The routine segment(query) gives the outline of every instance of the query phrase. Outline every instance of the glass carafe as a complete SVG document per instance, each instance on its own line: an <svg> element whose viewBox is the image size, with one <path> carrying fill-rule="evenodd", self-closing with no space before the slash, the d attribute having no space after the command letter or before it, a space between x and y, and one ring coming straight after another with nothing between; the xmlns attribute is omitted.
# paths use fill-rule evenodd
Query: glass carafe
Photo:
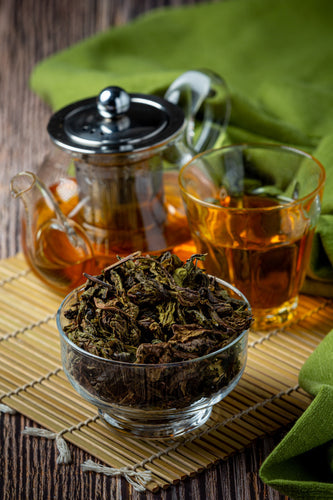
<svg viewBox="0 0 333 500"><path fill-rule="evenodd" d="M139 250L145 253L154 254L167 250L175 251L183 258L191 254L194 250L178 185L178 171L196 152L212 148L224 133L230 113L230 102L225 82L212 72L190 71L180 76L169 88L164 97L139 94L128 94L118 87L109 87L102 90L99 96L74 103L56 112L49 121L48 132L56 147L46 158L37 173L22 172L12 178L11 187L13 196L23 201L25 209L22 225L23 250L30 266L41 279L59 291L66 293L85 279L83 273L97 273L104 267L114 262L118 256L122 257ZM195 126L199 116L200 128Z"/></svg>

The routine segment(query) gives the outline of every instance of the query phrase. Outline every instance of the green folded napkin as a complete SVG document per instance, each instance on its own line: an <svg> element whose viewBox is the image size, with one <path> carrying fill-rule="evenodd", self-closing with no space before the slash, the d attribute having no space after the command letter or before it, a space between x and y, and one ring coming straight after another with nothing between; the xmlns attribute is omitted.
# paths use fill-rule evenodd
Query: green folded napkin
<svg viewBox="0 0 333 500"><path fill-rule="evenodd" d="M327 181L311 264L310 277L306 292L333 295L333 79L333 5L331 0L237 0L174 8L156 9L124 26L109 29L43 61L34 69L31 79L32 89L48 102L54 110L79 99L98 94L107 85L120 85L130 92L163 94L172 81L183 72L190 69L209 68L224 77L230 89L232 102L232 112L226 142L262 141L290 144L312 153L320 159L327 170ZM319 281L324 281L322 288Z"/></svg>
<svg viewBox="0 0 333 500"><path fill-rule="evenodd" d="M288 495L295 499L318 499L327 500L333 498L333 329L310 356L301 369L299 376L299 383L302 388L315 397L311 404L298 420L295 425L264 462L260 470L260 476L263 481L279 491L283 494Z"/></svg>

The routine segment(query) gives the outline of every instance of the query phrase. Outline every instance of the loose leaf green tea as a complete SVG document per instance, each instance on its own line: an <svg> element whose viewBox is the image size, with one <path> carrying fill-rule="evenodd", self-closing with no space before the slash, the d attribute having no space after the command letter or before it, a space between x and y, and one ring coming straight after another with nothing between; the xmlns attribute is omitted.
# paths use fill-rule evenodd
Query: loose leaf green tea
<svg viewBox="0 0 333 500"><path fill-rule="evenodd" d="M198 261L204 261L205 255L195 254L185 262L175 255L167 251L159 256L144 256L137 252L108 267L98 276L89 276L83 291L77 295L77 301L64 313L69 323L63 329L72 342L89 353L107 359L143 364L156 364L178 362L194 359L216 351L227 345L251 325L252 318L245 302L230 296L217 280L209 275L197 265Z"/></svg>
<svg viewBox="0 0 333 500"><path fill-rule="evenodd" d="M66 325L62 328L72 342L83 349L79 351L67 343L62 346L65 371L73 384L82 395L101 409L112 414L120 408L137 412L142 410L146 412L175 411L209 405L212 398L228 392L240 377L245 365L247 336L245 331L249 328L252 318L245 301L230 296L225 288L215 279L198 267L198 261L204 261L204 255L194 255L184 263L176 255L166 252L157 257L143 256L139 252L118 261L106 269L98 276L87 276L86 286L72 298L69 306L64 311Z"/></svg>

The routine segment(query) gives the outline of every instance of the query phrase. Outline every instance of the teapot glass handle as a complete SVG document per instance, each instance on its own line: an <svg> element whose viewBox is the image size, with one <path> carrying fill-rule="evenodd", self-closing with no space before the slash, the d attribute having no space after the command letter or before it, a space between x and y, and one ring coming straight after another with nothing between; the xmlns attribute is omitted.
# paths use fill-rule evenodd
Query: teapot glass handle
<svg viewBox="0 0 333 500"><path fill-rule="evenodd" d="M188 147L192 150L197 153L213 148L217 141L222 138L225 133L229 121L231 110L231 101L228 89L223 79L215 73L209 70L192 70L184 73L173 82L166 92L164 97L172 103L181 106L185 112L186 120L186 125L185 140ZM202 113L200 132L196 131L196 127L195 120L199 112Z"/></svg>

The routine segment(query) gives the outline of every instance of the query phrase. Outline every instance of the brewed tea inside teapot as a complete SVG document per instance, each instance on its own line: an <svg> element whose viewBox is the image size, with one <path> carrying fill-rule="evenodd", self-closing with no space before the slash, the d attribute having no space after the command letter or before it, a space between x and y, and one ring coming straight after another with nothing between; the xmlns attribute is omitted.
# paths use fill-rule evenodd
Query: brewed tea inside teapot
<svg viewBox="0 0 333 500"><path fill-rule="evenodd" d="M22 200L25 209L22 224L22 245L25 256L32 270L45 282L58 291L67 292L85 280L83 273L96 274L120 257L138 250L152 255L166 250L177 252L183 258L194 252L195 248L191 240L185 212L178 185L178 169L198 152L211 148L225 131L230 111L230 102L226 85L220 77L208 71L188 71L173 82L163 98L151 95L130 94L118 87L109 87L102 90L98 96L74 103L56 112L49 121L48 132L56 147L46 158L37 173L21 172L11 179L11 192L14 197ZM201 123L199 132L195 124L198 115Z"/></svg>

